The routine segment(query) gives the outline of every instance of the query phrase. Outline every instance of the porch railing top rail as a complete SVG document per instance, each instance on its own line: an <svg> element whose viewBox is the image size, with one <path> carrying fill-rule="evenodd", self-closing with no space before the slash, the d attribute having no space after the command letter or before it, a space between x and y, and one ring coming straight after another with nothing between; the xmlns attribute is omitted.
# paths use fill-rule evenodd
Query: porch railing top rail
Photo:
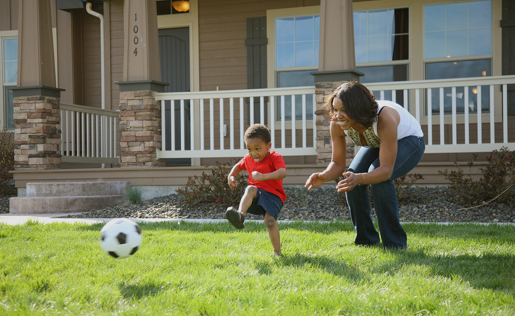
<svg viewBox="0 0 515 316"><path fill-rule="evenodd" d="M118 111L95 108L87 106L78 105L65 103L60 103L60 109L63 110L73 111L82 113L86 113L102 115L115 117L119 117L120 116L120 112Z"/></svg>
<svg viewBox="0 0 515 316"><path fill-rule="evenodd" d="M369 90L383 90L418 89L441 88L453 87L474 86L479 84L484 85L492 85L515 84L515 75L509 75L507 76L499 76L477 77L445 79L420 80L416 81L401 81L381 83L369 83L365 84Z"/></svg>
<svg viewBox="0 0 515 316"><path fill-rule="evenodd" d="M237 98L241 97L245 98L252 97L264 97L288 95L305 94L315 93L315 86L305 86L303 87L273 88L257 89L230 90L212 91L179 92L156 93L156 100L170 100L193 99L207 99L214 98L212 99L225 98Z"/></svg>

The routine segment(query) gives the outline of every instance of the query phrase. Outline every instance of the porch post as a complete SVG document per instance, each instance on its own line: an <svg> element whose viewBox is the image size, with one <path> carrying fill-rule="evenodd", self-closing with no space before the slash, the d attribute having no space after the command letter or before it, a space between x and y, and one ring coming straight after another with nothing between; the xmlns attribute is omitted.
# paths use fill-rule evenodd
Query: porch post
<svg viewBox="0 0 515 316"><path fill-rule="evenodd" d="M121 133L120 146L122 167L142 166L163 166L164 162L157 159L156 152L161 146L161 114L160 105L156 101L155 96L156 92L163 92L165 83L160 82L161 78L159 59L159 53L157 19L156 0L125 0L124 9L124 48L123 81L118 83L120 88L120 127Z"/></svg>
<svg viewBox="0 0 515 316"><path fill-rule="evenodd" d="M15 140L15 169L50 169L59 168L61 163L60 146L61 142L60 131L60 113L59 106L61 89L56 88L50 4L49 0L19 0L18 30L19 34L18 45L18 68L17 87L13 89L14 102Z"/></svg>
<svg viewBox="0 0 515 316"><path fill-rule="evenodd" d="M359 81L359 76L364 75L355 69L353 18L352 0L321 0L320 15L319 71L310 73L315 76L316 105L317 149L317 164L328 164L331 160L331 144L328 117L324 115L324 103L328 95L337 87L345 81ZM347 144L347 159L349 164L354 155L354 143L348 139Z"/></svg>

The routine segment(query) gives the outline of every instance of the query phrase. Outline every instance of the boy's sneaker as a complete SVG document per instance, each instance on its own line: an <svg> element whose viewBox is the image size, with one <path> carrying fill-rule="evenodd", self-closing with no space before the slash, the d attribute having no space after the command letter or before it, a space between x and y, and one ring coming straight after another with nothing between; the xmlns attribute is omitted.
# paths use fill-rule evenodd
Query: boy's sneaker
<svg viewBox="0 0 515 316"><path fill-rule="evenodd" d="M235 207L229 207L226 211L225 217L235 228L239 229L243 229L244 227L244 223L245 219L243 214L242 214L233 208Z"/></svg>
<svg viewBox="0 0 515 316"><path fill-rule="evenodd" d="M278 257L284 257L282 258L286 257L281 253L274 252L274 255Z"/></svg>

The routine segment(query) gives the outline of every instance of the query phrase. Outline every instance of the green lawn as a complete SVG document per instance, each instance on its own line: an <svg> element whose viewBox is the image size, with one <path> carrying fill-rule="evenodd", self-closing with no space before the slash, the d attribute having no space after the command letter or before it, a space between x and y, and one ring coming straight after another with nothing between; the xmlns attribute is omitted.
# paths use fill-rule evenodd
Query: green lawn
<svg viewBox="0 0 515 316"><path fill-rule="evenodd" d="M368 315L405 315L448 314L515 315L515 226L461 224L448 226L408 224L404 226L408 234L409 248L404 251L387 251L379 247L357 247L353 245L355 233L350 223L304 223L280 224L284 258L275 258L263 224L247 223L244 230L238 231L228 224L160 223L140 224L143 234L143 247L130 259L114 259L105 254L99 244L99 232L103 224L43 224L31 222L20 226L0 225L0 315L115 315L337 315L359 314Z"/></svg>

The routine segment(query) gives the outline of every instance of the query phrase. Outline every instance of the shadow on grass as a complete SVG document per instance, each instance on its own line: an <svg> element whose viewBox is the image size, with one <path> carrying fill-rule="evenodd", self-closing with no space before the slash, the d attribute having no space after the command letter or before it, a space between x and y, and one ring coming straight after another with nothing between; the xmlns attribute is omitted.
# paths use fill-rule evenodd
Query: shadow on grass
<svg viewBox="0 0 515 316"><path fill-rule="evenodd" d="M317 269L322 269L334 275L345 278L354 282L358 282L362 280L363 276L357 269L347 266L343 260L336 260L319 255L307 255L298 253L293 255L289 255L284 258L278 258L280 261L279 265L289 266L297 268L304 268L308 266ZM272 273L271 264L261 262L255 266L260 274L268 275Z"/></svg>
<svg viewBox="0 0 515 316"><path fill-rule="evenodd" d="M404 251L396 250L390 252L395 255L395 259L377 267L373 271L373 273L382 274L387 272L394 274L411 265L424 266L428 267L433 275L438 275L447 278L454 279L458 278L469 283L473 287L477 289L488 288L494 290L506 291L515 294L515 272L513 268L515 265L515 255L500 255L488 253L475 255L471 254L459 254L455 255L447 253L439 255L429 255L420 249L416 250L410 250L409 248Z"/></svg>
<svg viewBox="0 0 515 316"><path fill-rule="evenodd" d="M118 283L118 287L122 296L126 299L131 300L138 300L145 297L154 296L158 294L167 288L167 285L156 284L152 283L136 284Z"/></svg>

